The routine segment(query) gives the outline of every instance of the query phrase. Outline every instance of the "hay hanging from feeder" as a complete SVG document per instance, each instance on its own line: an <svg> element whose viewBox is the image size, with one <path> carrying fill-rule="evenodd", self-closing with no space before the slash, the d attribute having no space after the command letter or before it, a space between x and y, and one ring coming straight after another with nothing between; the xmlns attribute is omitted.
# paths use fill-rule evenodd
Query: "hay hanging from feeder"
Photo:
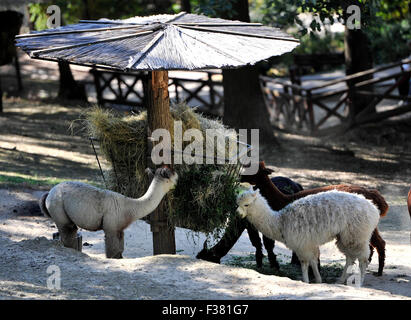
<svg viewBox="0 0 411 320"><path fill-rule="evenodd" d="M217 237L225 227L228 220L234 219L236 206L235 202L237 189L239 181L239 166L231 164L208 164L178 165L174 164L174 169L179 173L179 179L174 191L167 195L166 200L170 215L170 220L174 225L209 234ZM90 136L98 139L102 153L111 165L110 171L106 172L108 188L112 190L134 198L139 197L144 194L148 187L149 182L145 172L146 166L147 134L147 113L144 111L136 115L121 115L114 112L98 108L94 108L86 113L86 126ZM205 138L207 129L215 129L219 135L232 140L237 140L236 132L225 127L221 122L208 119L184 104L176 104L171 107L171 113L173 120L182 121L183 135L186 130L193 128L200 130ZM233 155L232 145L216 141L215 156L222 151L229 157ZM207 143L204 148L205 155ZM190 142L186 142L183 148Z"/></svg>

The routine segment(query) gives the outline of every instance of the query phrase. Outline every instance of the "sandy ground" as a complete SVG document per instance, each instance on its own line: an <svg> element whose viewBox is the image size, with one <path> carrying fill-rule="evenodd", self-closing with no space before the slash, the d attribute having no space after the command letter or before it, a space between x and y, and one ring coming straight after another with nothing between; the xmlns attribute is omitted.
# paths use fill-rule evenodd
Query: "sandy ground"
<svg viewBox="0 0 411 320"><path fill-rule="evenodd" d="M284 277L265 275L249 269L211 263L195 259L195 255L201 248L205 237L180 228L176 229L177 255L166 255L152 256L152 243L149 225L142 221L135 222L125 233L125 245L124 260L106 259L104 255L103 232L82 232L84 246L82 253L61 246L60 242L51 240L52 233L56 231L53 222L39 215L35 205L42 192L28 189L22 190L1 190L0 192L0 247L2 258L0 262L0 298L5 299L261 299L411 299L411 250L409 230L382 231L382 235L387 242L387 260L383 277L376 277L372 273L377 270L376 257L370 265L363 288L332 284L307 284ZM234 255L247 255L254 252L246 233L223 260L228 261ZM333 244L327 244L321 248L322 263L343 262L343 257L335 248ZM56 265L60 273L60 289L48 288L47 280L56 285L49 277L54 275ZM289 257L291 252L280 244L276 244L276 253Z"/></svg>
<svg viewBox="0 0 411 320"><path fill-rule="evenodd" d="M197 235L183 229L176 229L177 256L152 256L152 242L149 224L139 220L126 230L124 260L110 260L105 258L102 232L82 232L84 245L82 254L63 247L51 240L53 232L57 231L52 222L38 215L37 200L49 186L41 185L50 179L91 181L102 184L96 161L88 140L80 134L71 135L68 127L72 120L78 119L83 109L75 105L47 100L4 98L4 113L0 118L0 179L35 178L40 184L27 190L24 183L0 182L0 298L5 299L270 299L411 299L411 248L410 239L411 223L406 207L406 196L410 187L411 165L411 121L365 128L362 132L355 132L343 137L341 141L322 140L293 135L277 134L283 148L261 147L261 159L276 169L276 174L290 177L307 188L329 184L353 183L379 189L390 205L388 215L380 221L379 229L387 244L386 266L382 278L372 275L377 269L377 254L369 266L363 288L331 284L307 284L286 278L262 274L253 270L226 265L235 256L246 256L255 252L245 232L223 261L222 266L195 259L195 255L202 247L204 235ZM321 248L321 264L342 263L343 257L331 242ZM61 289L55 290L47 288L47 281L52 274L46 273L50 266L57 266L61 273ZM277 242L275 252L289 260L290 251ZM26 89L35 91L38 98L38 89L30 84ZM33 79L39 88L45 85L39 79Z"/></svg>

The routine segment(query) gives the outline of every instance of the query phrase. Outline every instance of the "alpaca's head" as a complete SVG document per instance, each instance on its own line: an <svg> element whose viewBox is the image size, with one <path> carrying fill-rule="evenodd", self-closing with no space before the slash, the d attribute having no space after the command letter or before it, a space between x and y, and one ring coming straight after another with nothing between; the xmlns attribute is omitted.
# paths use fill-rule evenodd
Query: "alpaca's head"
<svg viewBox="0 0 411 320"><path fill-rule="evenodd" d="M252 205L257 198L258 191L259 190L255 191L251 189L242 193L237 196L237 207L238 205L237 212L241 218L245 218L247 216L248 212L249 206Z"/></svg>
<svg viewBox="0 0 411 320"><path fill-rule="evenodd" d="M172 169L166 166L157 169L154 175L154 179L161 183L163 187L165 192L167 192L173 189L177 183L178 179L178 174Z"/></svg>
<svg viewBox="0 0 411 320"><path fill-rule="evenodd" d="M246 182L251 184L254 185L258 184L259 180L268 176L275 171L271 169L265 167L265 165L264 161L260 161L259 164L259 168L257 173L253 175L242 175L241 178L241 182Z"/></svg>

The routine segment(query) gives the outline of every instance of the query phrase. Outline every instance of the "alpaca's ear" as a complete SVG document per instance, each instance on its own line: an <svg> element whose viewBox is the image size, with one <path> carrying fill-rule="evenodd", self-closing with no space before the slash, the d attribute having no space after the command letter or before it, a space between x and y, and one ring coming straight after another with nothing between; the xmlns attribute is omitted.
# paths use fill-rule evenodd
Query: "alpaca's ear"
<svg viewBox="0 0 411 320"><path fill-rule="evenodd" d="M147 174L150 181L154 178L154 173L152 169L150 168L146 168L145 171Z"/></svg>
<svg viewBox="0 0 411 320"><path fill-rule="evenodd" d="M275 171L269 168L265 168L262 170L264 174L269 175L273 173L274 171L275 173Z"/></svg>

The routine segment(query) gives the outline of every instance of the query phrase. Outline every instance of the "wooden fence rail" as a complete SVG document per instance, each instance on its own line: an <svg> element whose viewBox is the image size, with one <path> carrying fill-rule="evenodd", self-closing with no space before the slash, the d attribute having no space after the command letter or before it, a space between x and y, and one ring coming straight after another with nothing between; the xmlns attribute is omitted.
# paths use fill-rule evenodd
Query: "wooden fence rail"
<svg viewBox="0 0 411 320"><path fill-rule="evenodd" d="M411 59L406 59L398 62L392 63L365 71L324 82L319 85L310 86L264 76L260 77L262 89L267 107L270 113L272 123L277 129L315 135L327 134L355 125L381 120L411 111L411 97L403 94L394 94L394 90L405 84L410 78L411 70L405 70L404 65L411 64ZM99 105L104 106L111 104L122 104L137 108L142 108L146 105L144 92L148 74L143 72L135 73L119 72L96 69L92 69ZM204 77L200 79L192 79L181 77L169 77L169 91L176 102L186 101L186 103L199 106L201 111L215 115L220 115L223 108L223 88L222 81L214 80L215 72L204 72ZM363 96L370 97L368 104L363 111L353 117L350 113L352 98ZM403 104L377 112L373 112L384 99L403 101ZM352 86L356 80L369 75L373 75L372 79L361 81ZM388 75L377 75L383 71L391 71Z"/></svg>
<svg viewBox="0 0 411 320"><path fill-rule="evenodd" d="M148 74L144 72L133 73L127 72L119 72L95 69L91 69L91 73L94 77L94 82L96 90L98 104L104 107L108 105L125 105L138 108L144 108L146 104L145 101L145 86L148 78ZM212 72L204 72L204 79L193 79L178 77L169 77L169 93L174 96L175 103L184 101L189 105L197 104L202 111L212 114L217 114L223 105L223 86L221 81L214 80L212 77L218 73Z"/></svg>
<svg viewBox="0 0 411 320"><path fill-rule="evenodd" d="M404 66L411 63L411 58L400 61L322 83L316 86L305 86L278 79L262 76L261 85L270 114L273 125L282 130L319 135L328 134L357 125L381 120L411 111L411 97L401 94L393 94L393 91L401 86L409 84L411 73L410 69L406 70ZM366 96L372 98L360 113L353 116L350 112L352 98L361 96ZM397 105L387 110L373 112L384 99L403 101L403 105ZM372 79L362 81L352 85L355 81L367 75L373 75ZM378 76L377 73L388 70L392 71L388 75ZM328 122L331 117L335 123L330 126Z"/></svg>

